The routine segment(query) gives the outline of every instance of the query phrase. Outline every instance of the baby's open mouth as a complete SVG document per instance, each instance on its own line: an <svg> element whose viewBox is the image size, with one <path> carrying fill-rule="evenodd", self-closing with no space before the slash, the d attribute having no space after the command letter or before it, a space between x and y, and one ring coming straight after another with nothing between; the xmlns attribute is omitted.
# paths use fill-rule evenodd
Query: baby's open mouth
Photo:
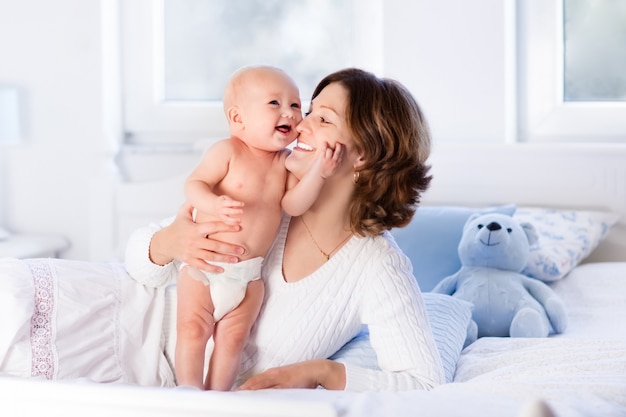
<svg viewBox="0 0 626 417"><path fill-rule="evenodd" d="M292 129L290 125L280 125L276 127L276 131L277 130L282 133L287 134L285 133L290 133Z"/></svg>

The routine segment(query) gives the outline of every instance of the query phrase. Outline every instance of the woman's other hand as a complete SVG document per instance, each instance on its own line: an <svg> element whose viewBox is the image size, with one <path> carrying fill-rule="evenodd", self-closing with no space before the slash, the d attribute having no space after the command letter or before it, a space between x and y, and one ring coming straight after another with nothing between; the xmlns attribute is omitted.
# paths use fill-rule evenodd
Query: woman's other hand
<svg viewBox="0 0 626 417"><path fill-rule="evenodd" d="M269 369L250 378L241 385L237 390L255 390L273 388L315 388L321 386L327 389L338 390L344 390L346 381L344 364L324 359L311 360L289 365Z"/></svg>
<svg viewBox="0 0 626 417"><path fill-rule="evenodd" d="M192 216L193 207L186 202L179 210L173 222L168 226L155 233L150 243L150 258L153 263L160 265L164 265L176 259L202 270L217 273L223 272L222 268L207 262L215 262L235 263L239 261L238 256L243 254L245 249L240 246L211 239L209 235L220 232L235 232L241 230L239 225L228 225L221 222L213 222L195 223Z"/></svg>

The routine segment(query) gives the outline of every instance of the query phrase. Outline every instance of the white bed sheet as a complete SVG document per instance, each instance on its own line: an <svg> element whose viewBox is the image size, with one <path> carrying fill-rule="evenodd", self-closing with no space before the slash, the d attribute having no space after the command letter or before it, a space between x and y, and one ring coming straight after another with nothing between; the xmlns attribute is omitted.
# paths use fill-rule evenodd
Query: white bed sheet
<svg viewBox="0 0 626 417"><path fill-rule="evenodd" d="M563 334L540 339L482 338L464 350L459 361L454 383L443 385L429 391L351 393L321 390L269 390L254 392L204 392L181 389L153 388L114 384L103 386L86 381L72 382L53 382L0 377L0 395L7 410L18 410L11 415L83 416L88 409L90 415L145 416L326 416L356 417L423 416L441 416L521 417L526 406L541 398L554 410L556 417L626 416L626 304L626 262L618 263L595 263L578 266L569 276L551 285L569 307L570 326Z"/></svg>
<svg viewBox="0 0 626 417"><path fill-rule="evenodd" d="M626 416L626 262L580 264L565 278L551 285L568 307L569 327L563 334L537 339L511 338L482 338L464 350L458 363L454 383L440 386L429 392L342 393L301 391L277 394L293 399L330 401L340 416L469 416L518 417L534 402L540 399L546 402L558 417Z"/></svg>
<svg viewBox="0 0 626 417"><path fill-rule="evenodd" d="M557 337L566 338L590 338L617 339L626 340L626 262L599 262L579 265L564 278L551 284L552 288L561 296L568 310L569 323L567 331Z"/></svg>

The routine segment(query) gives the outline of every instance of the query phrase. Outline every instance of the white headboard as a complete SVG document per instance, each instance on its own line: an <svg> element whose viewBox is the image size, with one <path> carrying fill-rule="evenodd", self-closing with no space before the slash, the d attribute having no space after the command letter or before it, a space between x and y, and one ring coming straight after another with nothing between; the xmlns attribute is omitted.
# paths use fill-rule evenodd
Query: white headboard
<svg viewBox="0 0 626 417"><path fill-rule="evenodd" d="M475 206L514 203L518 205L597 210L606 210L621 215L619 223L613 227L605 240L587 260L593 261L626 260L626 144L596 145L546 144L470 145L456 145L435 147L431 157L433 179L431 187L424 196L423 203L430 205L457 204Z"/></svg>
<svg viewBox="0 0 626 417"><path fill-rule="evenodd" d="M604 242L588 259L596 261L626 260L626 145L518 144L503 145L456 144L434 147L431 157L433 180L430 188L424 196L423 205L456 205L479 206L514 203L518 205L601 210L608 210L621 215L619 223L613 228ZM182 187L184 175L165 180L120 184L115 193L114 217L115 221L115 251L118 255L128 235L136 228L175 214L183 200Z"/></svg>
<svg viewBox="0 0 626 417"><path fill-rule="evenodd" d="M178 175L171 178L153 181L127 182L118 184L114 200L114 224L112 241L114 245L112 252L114 258L122 259L126 240L134 230L147 225L175 215L184 201L183 186L186 175Z"/></svg>

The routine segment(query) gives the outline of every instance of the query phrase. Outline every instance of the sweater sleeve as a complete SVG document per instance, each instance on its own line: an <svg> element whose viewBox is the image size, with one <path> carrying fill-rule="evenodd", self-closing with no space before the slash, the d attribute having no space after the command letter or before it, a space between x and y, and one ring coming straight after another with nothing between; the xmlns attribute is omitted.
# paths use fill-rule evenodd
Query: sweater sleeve
<svg viewBox="0 0 626 417"><path fill-rule="evenodd" d="M162 220L159 224L154 223L136 230L130 236L127 243L125 255L125 267L130 276L141 284L152 287L159 287L168 285L175 282L178 273L177 260L162 266L155 264L150 260L149 253L150 243L154 234L172 222L174 217Z"/></svg>
<svg viewBox="0 0 626 417"><path fill-rule="evenodd" d="M412 272L412 266L408 258L393 248L389 248L373 260L371 268L367 268L368 276L362 307L363 322L369 326L370 341L378 359L380 370L367 369L348 364L346 366L346 390L357 391L403 390L420 389L429 390L444 382L444 374L441 361L427 317L424 303L418 286Z"/></svg>

